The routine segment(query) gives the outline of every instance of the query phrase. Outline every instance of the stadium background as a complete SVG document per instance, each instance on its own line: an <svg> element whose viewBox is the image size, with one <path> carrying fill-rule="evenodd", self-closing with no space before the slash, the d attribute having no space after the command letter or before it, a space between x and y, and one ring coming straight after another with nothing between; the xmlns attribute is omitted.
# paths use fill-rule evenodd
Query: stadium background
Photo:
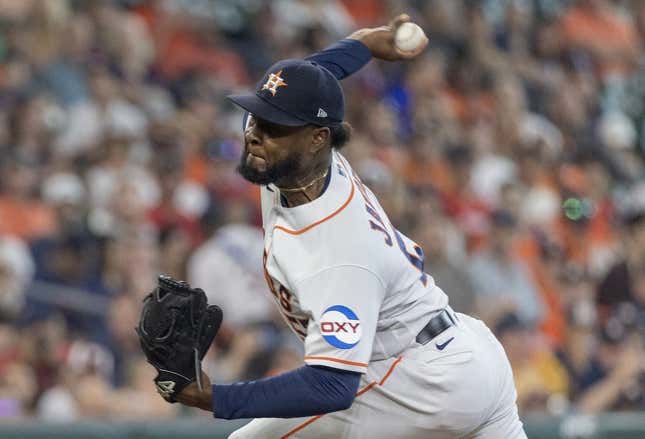
<svg viewBox="0 0 645 439"><path fill-rule="evenodd" d="M154 0L0 0L0 434L4 437L101 437L221 434L232 426L164 402L152 387L153 370L144 361L133 330L142 299L160 271L191 281L225 309L225 325L204 365L215 381L232 381L268 376L301 364L301 346L285 329L268 295L261 270L262 239L257 190L234 173L241 149L241 114L223 99L227 93L247 89L275 59L306 56L362 27L382 25L399 12L408 12L431 38L425 56L410 63L373 62L343 84L354 137L344 152L379 198L395 224L425 249L427 270L448 294L454 308L486 319L501 340L514 367L521 413L528 423L529 437L615 437L621 429L643 438L645 399L645 165L645 0L307 0ZM182 418L159 425L158 419Z"/></svg>

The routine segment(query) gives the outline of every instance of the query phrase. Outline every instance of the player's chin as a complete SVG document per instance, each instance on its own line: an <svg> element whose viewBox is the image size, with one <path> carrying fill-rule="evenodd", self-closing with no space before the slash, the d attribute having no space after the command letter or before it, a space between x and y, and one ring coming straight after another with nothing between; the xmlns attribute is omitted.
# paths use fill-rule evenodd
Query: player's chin
<svg viewBox="0 0 645 439"><path fill-rule="evenodd" d="M249 182L260 185L265 185L274 182L274 178L268 170L266 166L266 162L260 163L252 157L250 153L245 153L242 158L237 168L238 173Z"/></svg>

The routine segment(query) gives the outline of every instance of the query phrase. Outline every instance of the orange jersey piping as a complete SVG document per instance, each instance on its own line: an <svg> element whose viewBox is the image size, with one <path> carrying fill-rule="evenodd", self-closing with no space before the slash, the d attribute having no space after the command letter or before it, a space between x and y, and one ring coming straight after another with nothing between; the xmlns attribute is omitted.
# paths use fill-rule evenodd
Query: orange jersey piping
<svg viewBox="0 0 645 439"><path fill-rule="evenodd" d="M347 360L337 359L332 357L318 356L306 356L305 355L304 360L321 360L341 363L342 364L353 365L351 366L367 367L368 365L367 363L357 362Z"/></svg>
<svg viewBox="0 0 645 439"><path fill-rule="evenodd" d="M356 397L360 396L365 393L372 389L377 385L383 385L389 377L393 371L395 367L399 364L403 357L398 357L396 361L391 365L389 369L380 382L373 381L365 387L358 392L357 391ZM305 422L296 427L285 434L279 439L287 439L294 434L308 426L319 419L325 415L318 415L309 419Z"/></svg>
<svg viewBox="0 0 645 439"><path fill-rule="evenodd" d="M354 195L355 191L355 187L354 183L350 177L351 189L350 194L344 203L337 209L333 212L327 216L303 228L296 230L289 229L285 227L281 226L274 226L273 229L276 230L280 230L289 234L295 235L299 235L323 223L332 218L338 214L345 209L352 199ZM346 167L344 163L342 163L343 167L344 167L346 172L349 174Z"/></svg>

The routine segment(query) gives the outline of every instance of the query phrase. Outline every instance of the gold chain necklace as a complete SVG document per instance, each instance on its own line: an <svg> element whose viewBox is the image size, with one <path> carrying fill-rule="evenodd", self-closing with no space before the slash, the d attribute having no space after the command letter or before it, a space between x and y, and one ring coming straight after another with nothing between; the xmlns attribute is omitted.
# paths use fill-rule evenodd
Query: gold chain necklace
<svg viewBox="0 0 645 439"><path fill-rule="evenodd" d="M294 188L284 188L278 187L278 189L282 192L292 192L305 191L317 182L327 177L330 168L326 168L323 174L322 174L313 180L308 184L305 186Z"/></svg>
<svg viewBox="0 0 645 439"><path fill-rule="evenodd" d="M301 192L306 197L308 201L312 201L311 197L307 194L306 190L322 179L326 178L328 174L329 168L328 166L323 174L313 180L305 186L300 187L296 188L282 188L275 186L282 192ZM288 200L287 203L288 205Z"/></svg>

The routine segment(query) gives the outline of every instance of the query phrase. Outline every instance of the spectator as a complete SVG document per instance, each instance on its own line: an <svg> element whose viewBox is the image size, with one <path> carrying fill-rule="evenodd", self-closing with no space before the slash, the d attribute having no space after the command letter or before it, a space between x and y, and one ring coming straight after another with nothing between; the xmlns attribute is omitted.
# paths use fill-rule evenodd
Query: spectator
<svg viewBox="0 0 645 439"><path fill-rule="evenodd" d="M623 241L624 239L625 252L624 257L613 266L599 284L596 295L596 301L600 308L601 318L605 321L615 310L617 306L625 302L630 303L637 308L642 310L645 306L645 294L642 277L645 272L645 208L637 204L631 207L629 211L625 213L623 219L625 226Z"/></svg>
<svg viewBox="0 0 645 439"><path fill-rule="evenodd" d="M263 263L262 259L263 245L262 234L260 230L247 224L246 208L238 203L231 203L227 210L228 220L224 220L225 225L217 229L211 238L199 247L189 261L188 276L190 283L201 286L209 296L209 301L219 304L227 315L226 324L236 327L272 320L273 308L266 290L268 288L263 273ZM218 261L214 266L213 261Z"/></svg>
<svg viewBox="0 0 645 439"><path fill-rule="evenodd" d="M38 170L35 164L30 164L15 158L7 157L3 158L2 171L0 177L0 233L10 235L29 240L52 233L57 229L53 209L35 196L38 182Z"/></svg>
<svg viewBox="0 0 645 439"><path fill-rule="evenodd" d="M118 390L111 392L110 397L111 406L109 409L109 416L130 419L157 419L160 417L177 416L178 407L170 405L159 399L157 391L148 383L155 377L155 371L143 358L139 357L131 364L129 372L129 378L125 386Z"/></svg>
<svg viewBox="0 0 645 439"><path fill-rule="evenodd" d="M37 382L34 375L34 370L26 363L21 355L21 348L17 331L9 325L0 322L0 418L20 418L28 415L29 407L37 392Z"/></svg>
<svg viewBox="0 0 645 439"><path fill-rule="evenodd" d="M516 220L508 211L499 210L493 213L491 217L491 228L489 244L487 248L473 255L469 267L470 276L477 295L477 311L487 320L491 322L496 321L496 317L507 312L514 312L523 324L529 327L534 327L541 322L544 312L544 306L528 269L523 263L514 259L512 247L517 225Z"/></svg>
<svg viewBox="0 0 645 439"><path fill-rule="evenodd" d="M475 311L476 295L476 290L461 259L451 260L451 255L448 247L456 244L450 234L452 225L444 218L436 214L436 218L432 218L429 222L420 222L412 235L416 237L418 243L424 250L426 262L426 270L431 273L436 284L449 295L450 305L456 312L471 313Z"/></svg>
<svg viewBox="0 0 645 439"><path fill-rule="evenodd" d="M598 366L597 374L579 398L578 403L578 410L587 413L596 413L611 410L642 410L645 403L645 389L640 379L645 361L641 338L636 334L629 334L618 324L613 327L609 325L605 328L601 336L595 359Z"/></svg>
<svg viewBox="0 0 645 439"><path fill-rule="evenodd" d="M31 282L34 274L34 263L28 248L20 239L10 236L0 236L0 321L13 320L19 316L25 301L25 293L28 286Z"/></svg>
<svg viewBox="0 0 645 439"><path fill-rule="evenodd" d="M570 401L578 401L581 394L602 376L602 368L596 357L597 343L595 329L595 314L592 307L577 306L572 311L569 317L569 324L563 345L558 351L557 356L567 370L570 381L568 397Z"/></svg>
<svg viewBox="0 0 645 439"><path fill-rule="evenodd" d="M542 345L532 332L531 328L522 323L516 315L511 313L499 318L494 329L508 356L513 369L515 383L518 394L517 402L520 411L524 412L535 411L546 411L550 403L553 404L554 400L566 398L569 383L566 371L557 359L547 347Z"/></svg>
<svg viewBox="0 0 645 439"><path fill-rule="evenodd" d="M637 31L629 15L621 14L616 4L607 0L578 0L574 6L562 17L561 26L565 46L570 50L582 50L598 63L599 72L604 77L614 74L624 74L632 68L637 59L640 47Z"/></svg>

